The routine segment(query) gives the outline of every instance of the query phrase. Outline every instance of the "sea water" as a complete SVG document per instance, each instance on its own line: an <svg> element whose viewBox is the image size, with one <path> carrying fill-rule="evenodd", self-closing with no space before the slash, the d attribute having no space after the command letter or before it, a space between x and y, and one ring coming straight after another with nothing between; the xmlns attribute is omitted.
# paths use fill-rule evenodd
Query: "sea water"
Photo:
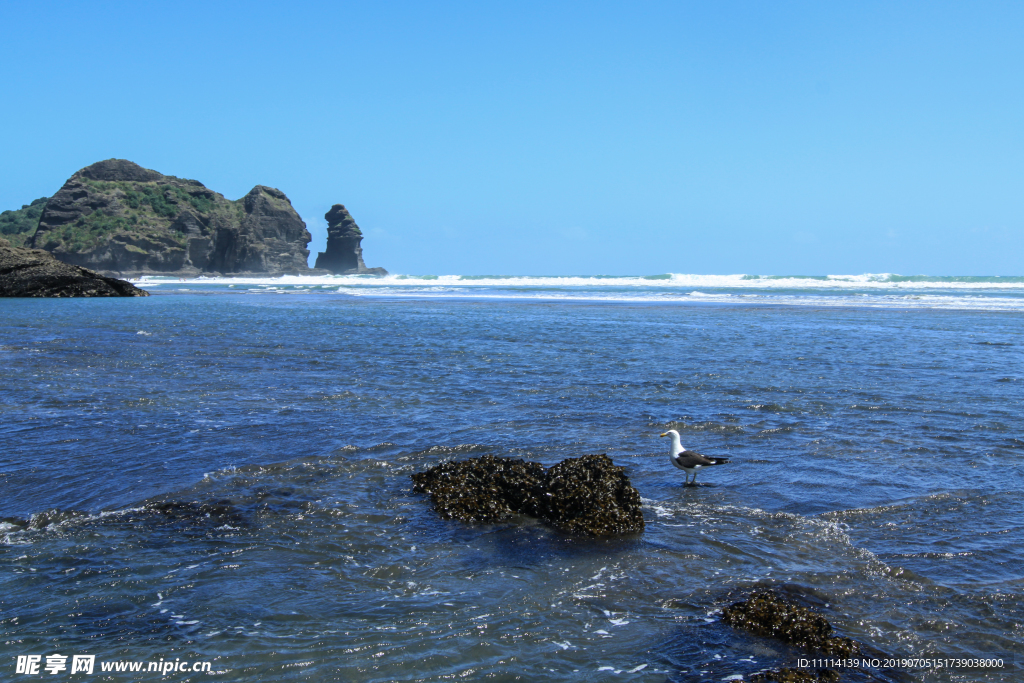
<svg viewBox="0 0 1024 683"><path fill-rule="evenodd" d="M849 680L1020 680L1024 651L1024 526L1021 522L1024 439L1024 278L903 278L889 275L807 278L663 275L646 278L356 277L142 281L149 299L0 300L0 566L0 680L15 680L438 681L442 680L721 681L798 663L804 652L723 625L720 610L765 585L812 606L875 658L1001 658L1004 669L984 672L926 666L861 668ZM488 454L552 463L588 453L606 453L624 468L644 501L645 533L617 539L572 539L527 518L492 526L439 520L426 497L412 492L410 475L444 461ZM686 487L667 457L666 429L677 429L686 447L732 459ZM176 663L171 673L101 671L101 666ZM95 678L69 673L75 655L95 656ZM18 657L38 656L39 676L16 673ZM181 671L180 662L208 664L210 672Z"/></svg>

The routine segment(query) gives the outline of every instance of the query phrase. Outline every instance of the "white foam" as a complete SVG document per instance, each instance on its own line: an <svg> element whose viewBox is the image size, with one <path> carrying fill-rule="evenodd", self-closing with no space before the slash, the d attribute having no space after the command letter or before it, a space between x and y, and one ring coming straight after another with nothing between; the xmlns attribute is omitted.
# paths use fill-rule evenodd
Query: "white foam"
<svg viewBox="0 0 1024 683"><path fill-rule="evenodd" d="M344 275L322 276L284 276L272 278L240 277L208 277L189 281L193 286L216 285L248 285L270 289L322 287L341 286L357 288L391 287L432 289L451 288L536 287L664 288L779 289L873 289L896 290L947 289L980 290L992 289L1024 290L1024 278L940 277L920 276L908 281L895 274L830 275L817 277L786 276L683 274L675 273L655 276L482 276L444 275L428 278L405 275L374 276ZM139 283L151 287L172 282L174 278L144 277Z"/></svg>
<svg viewBox="0 0 1024 683"><path fill-rule="evenodd" d="M917 277L910 279L884 273L876 274L791 277L732 275L670 274L648 277L555 276L541 277L440 275L436 276L284 276L276 278L202 278L188 281L193 291L218 290L238 292L267 293L310 295L312 287L319 287L319 295L334 293L359 297L420 298L512 299L739 305L760 304L830 307L855 305L861 307L965 309L1004 311L1024 311L1024 277L996 278ZM174 282L175 278L147 277L138 284L151 288Z"/></svg>

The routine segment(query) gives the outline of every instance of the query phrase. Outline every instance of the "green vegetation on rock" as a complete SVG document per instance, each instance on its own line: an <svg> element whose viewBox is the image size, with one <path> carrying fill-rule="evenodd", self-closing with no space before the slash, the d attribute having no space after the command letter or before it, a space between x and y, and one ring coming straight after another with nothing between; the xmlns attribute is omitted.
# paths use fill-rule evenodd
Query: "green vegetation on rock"
<svg viewBox="0 0 1024 683"><path fill-rule="evenodd" d="M19 247L30 246L38 224L40 216L48 201L49 197L42 197L34 201L18 210L11 210L0 212L0 236L8 240L12 246Z"/></svg>
<svg viewBox="0 0 1024 683"><path fill-rule="evenodd" d="M123 216L104 210L96 210L89 214L79 217L73 224L66 225L51 233L44 248L51 250L62 244L67 250L77 252L85 251L96 247L109 236L118 232L133 229L140 225L139 215L134 214Z"/></svg>
<svg viewBox="0 0 1024 683"><path fill-rule="evenodd" d="M121 185L120 189L124 196L125 203L132 209L137 210L148 205L153 212L159 216L170 218L176 217L180 212L184 203L190 204L197 212L206 213L213 209L215 203L211 197L203 195L194 195L182 188L151 183L106 182L94 184L108 186Z"/></svg>
<svg viewBox="0 0 1024 683"><path fill-rule="evenodd" d="M184 247L188 237L173 223L183 211L190 208L199 214L244 215L238 204L213 193L196 182L193 189L168 183L175 181L189 183L169 176L163 181L100 181L84 178L80 180L95 197L104 199L104 205L80 216L72 223L64 225L49 232L43 248L52 251L59 249L68 252L79 253L93 250L117 233L128 232L139 237L154 239L165 236ZM146 253L144 249L134 246L127 250L136 253Z"/></svg>

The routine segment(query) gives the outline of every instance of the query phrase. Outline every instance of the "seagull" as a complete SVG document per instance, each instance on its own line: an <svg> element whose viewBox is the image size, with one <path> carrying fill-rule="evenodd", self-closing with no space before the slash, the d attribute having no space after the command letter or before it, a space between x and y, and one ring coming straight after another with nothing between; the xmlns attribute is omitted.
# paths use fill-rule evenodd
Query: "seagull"
<svg viewBox="0 0 1024 683"><path fill-rule="evenodd" d="M686 474L685 484L691 484L689 476L693 476L692 484L695 484L698 471L703 467L727 463L730 459L724 458L710 458L691 450L687 450L681 445L679 433L675 430L669 430L659 435L662 437L671 436L670 457L672 463Z"/></svg>

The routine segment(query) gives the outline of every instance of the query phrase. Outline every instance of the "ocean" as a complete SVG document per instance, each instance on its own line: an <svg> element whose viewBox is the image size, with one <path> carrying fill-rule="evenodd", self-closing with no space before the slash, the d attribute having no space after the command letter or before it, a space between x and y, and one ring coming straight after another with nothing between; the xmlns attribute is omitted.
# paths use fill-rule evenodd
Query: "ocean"
<svg viewBox="0 0 1024 683"><path fill-rule="evenodd" d="M0 564L0 680L227 681L743 681L762 670L796 666L808 653L723 625L721 609L766 585L822 613L841 634L859 641L872 661L842 674L849 681L1012 681L1024 678L1024 526L1021 515L1024 443L1024 279L877 275L802 277L665 275L642 277L362 276L142 280L148 299L0 300ZM425 496L413 492L410 475L447 460L490 454L552 463L590 453L605 453L627 472L644 503L645 533L614 539L569 538L531 519L481 526L439 519ZM688 448L732 459L686 487L667 457L666 429L677 429ZM1000 660L1001 667L966 669L953 661Z"/></svg>

